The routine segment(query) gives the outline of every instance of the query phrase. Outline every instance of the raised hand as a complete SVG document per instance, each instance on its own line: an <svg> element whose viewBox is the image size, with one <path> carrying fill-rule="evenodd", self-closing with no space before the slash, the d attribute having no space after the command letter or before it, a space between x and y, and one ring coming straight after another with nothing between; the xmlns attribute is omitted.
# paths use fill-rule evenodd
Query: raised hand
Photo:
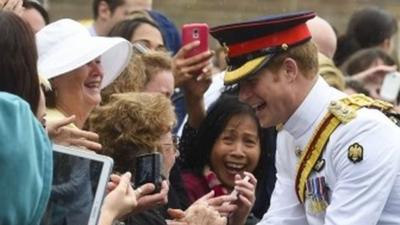
<svg viewBox="0 0 400 225"><path fill-rule="evenodd" d="M238 198L234 203L238 208L229 215L229 225L241 225L245 224L245 222L254 204L255 200L255 190L257 183L257 181L253 174L248 172L244 172L244 176L250 179L243 179L238 173L235 177L235 189L238 194Z"/></svg>
<svg viewBox="0 0 400 225"><path fill-rule="evenodd" d="M141 186L140 188L136 189L137 197L138 204L136 208L129 213L131 214L135 214L146 210L152 208L162 205L166 204L168 201L168 195L169 187L167 181L163 181L162 184L160 193L156 193L152 194L155 189L155 188L154 184L148 183ZM108 191L111 192L117 187L120 182L121 178L120 176L114 174L110 176L110 182L108 182L107 187Z"/></svg>
<svg viewBox="0 0 400 225"><path fill-rule="evenodd" d="M193 56L189 58L185 58L185 55L190 51L201 44L199 41L194 41L182 47L174 57L172 61L172 68L175 80L175 87L181 87L187 80L194 79L198 76L202 77L203 76L208 76L204 73L208 73L208 69L205 70L203 69L211 65L210 60L214 53L214 52L209 50L200 54ZM201 71L199 75L198 71Z"/></svg>
<svg viewBox="0 0 400 225"><path fill-rule="evenodd" d="M9 11L16 13L17 15L21 15L21 14L23 10L22 3L23 5L23 0L0 0L0 10Z"/></svg>
<svg viewBox="0 0 400 225"><path fill-rule="evenodd" d="M120 177L118 185L110 192L109 192L105 198L102 206L100 220L100 224L110 224L110 221L121 218L126 215L135 210L138 204L137 199L137 193L135 192L130 184L131 174L128 172Z"/></svg>
<svg viewBox="0 0 400 225"><path fill-rule="evenodd" d="M60 145L69 146L74 146L83 147L97 152L101 151L102 147L99 143L99 137L96 133L82 130L78 128L74 128L66 126L75 121L75 117L73 114L72 116L53 122L47 121L47 125L46 128L48 132L49 137L51 138L53 142Z"/></svg>
<svg viewBox="0 0 400 225"><path fill-rule="evenodd" d="M383 80L386 74L396 71L397 67L395 66L382 65L379 65L374 67L365 70L359 73L353 75L349 77L349 79L358 81L363 84L364 88L367 89L371 97L376 98L380 98L379 90L380 90Z"/></svg>

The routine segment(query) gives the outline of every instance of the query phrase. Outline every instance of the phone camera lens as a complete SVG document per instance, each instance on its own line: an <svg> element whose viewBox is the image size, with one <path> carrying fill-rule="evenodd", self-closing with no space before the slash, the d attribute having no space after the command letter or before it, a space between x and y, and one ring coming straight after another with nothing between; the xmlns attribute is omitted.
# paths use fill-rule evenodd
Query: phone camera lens
<svg viewBox="0 0 400 225"><path fill-rule="evenodd" d="M198 39L199 37L199 30L198 29L194 29L193 32L193 38Z"/></svg>

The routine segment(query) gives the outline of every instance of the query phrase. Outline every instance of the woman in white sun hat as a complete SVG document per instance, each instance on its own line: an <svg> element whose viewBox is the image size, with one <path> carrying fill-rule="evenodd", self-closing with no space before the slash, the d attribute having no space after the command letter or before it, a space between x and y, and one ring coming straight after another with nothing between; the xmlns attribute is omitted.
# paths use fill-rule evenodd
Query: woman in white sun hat
<svg viewBox="0 0 400 225"><path fill-rule="evenodd" d="M69 19L62 19L46 26L36 34L36 40L39 54L38 65L39 74L49 80L52 86L52 90L46 94L47 114L47 120L50 121L75 115L77 120L71 126L82 128L89 114L95 106L99 104L101 100L100 90L108 85L118 76L128 63L132 53L132 49L130 43L122 38L96 37L91 36L85 27L73 20Z"/></svg>

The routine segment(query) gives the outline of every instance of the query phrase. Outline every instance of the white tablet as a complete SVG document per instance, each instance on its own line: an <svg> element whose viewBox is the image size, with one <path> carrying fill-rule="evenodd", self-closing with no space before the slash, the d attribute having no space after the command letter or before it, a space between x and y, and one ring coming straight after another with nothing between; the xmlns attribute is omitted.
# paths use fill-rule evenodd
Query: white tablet
<svg viewBox="0 0 400 225"><path fill-rule="evenodd" d="M106 191L106 187L113 164L113 160L109 157L76 148L56 145L53 145L53 181L50 199L44 216L41 225L97 225L102 202Z"/></svg>

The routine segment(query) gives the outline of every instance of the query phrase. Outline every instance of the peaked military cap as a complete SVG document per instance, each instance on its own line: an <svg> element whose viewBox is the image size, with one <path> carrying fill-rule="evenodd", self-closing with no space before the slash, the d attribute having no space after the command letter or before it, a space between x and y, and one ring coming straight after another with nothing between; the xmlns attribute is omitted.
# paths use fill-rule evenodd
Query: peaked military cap
<svg viewBox="0 0 400 225"><path fill-rule="evenodd" d="M224 84L233 84L238 82L253 75L266 66L272 57L287 50L289 48L305 42L311 39L311 35L305 22L315 16L314 12L309 11L305 12L277 15L260 18L252 21L231 24L214 27L210 29L210 34L225 48L227 55L227 61L228 67L224 79Z"/></svg>

